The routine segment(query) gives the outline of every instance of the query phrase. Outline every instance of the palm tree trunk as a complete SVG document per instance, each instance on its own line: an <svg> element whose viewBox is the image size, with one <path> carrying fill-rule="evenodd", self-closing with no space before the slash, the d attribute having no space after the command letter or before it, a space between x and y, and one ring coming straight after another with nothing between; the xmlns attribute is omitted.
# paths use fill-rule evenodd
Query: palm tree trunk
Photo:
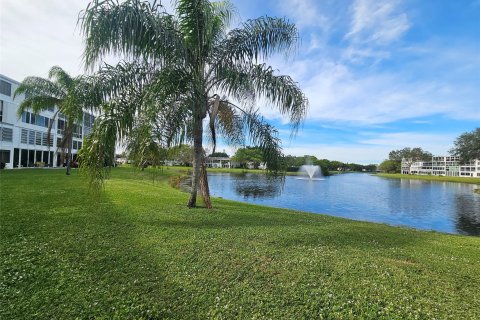
<svg viewBox="0 0 480 320"><path fill-rule="evenodd" d="M194 120L193 129L194 151L193 167L192 178L192 187L190 197L187 206L191 208L197 207L196 206L197 190L198 192L200 174L203 155L202 141L203 139L203 127L202 118L197 116Z"/></svg>
<svg viewBox="0 0 480 320"><path fill-rule="evenodd" d="M202 162L201 166L200 179L199 183L200 185L200 189L202 196L204 204L208 209L213 209L210 197L208 181L206 167L204 159L204 157L202 157Z"/></svg>
<svg viewBox="0 0 480 320"><path fill-rule="evenodd" d="M69 145L67 149L67 158L66 171L66 175L70 175L71 173L71 161L72 147L73 137L71 137L67 140L69 140Z"/></svg>

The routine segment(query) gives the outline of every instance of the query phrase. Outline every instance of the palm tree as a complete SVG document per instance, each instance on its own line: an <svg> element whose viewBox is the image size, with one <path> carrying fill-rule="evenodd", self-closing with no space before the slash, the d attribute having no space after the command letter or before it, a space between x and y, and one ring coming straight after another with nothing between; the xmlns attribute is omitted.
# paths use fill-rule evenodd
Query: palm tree
<svg viewBox="0 0 480 320"><path fill-rule="evenodd" d="M85 38L84 61L91 68L107 54L121 55L133 62L107 68L107 81L98 81L109 84L108 90L102 94L112 101L108 112L104 113L104 124L120 135L126 135L133 126L133 117L146 111L154 121L157 115L173 115L167 121L172 130L162 130L169 139L190 137L194 148L194 162L192 176L192 190L187 206L195 207L203 160L203 144L204 122L208 117L212 141L216 143L217 129L230 141L236 142L243 127L247 127L254 144L260 145L272 164L280 152L279 142L271 126L264 122L254 106L259 99L278 109L281 114L290 117L293 130L297 130L306 113L308 101L296 83L288 76L280 75L263 61L277 52L287 52L295 47L298 39L298 33L294 25L283 19L263 17L245 22L238 28L227 31L234 9L228 1L212 2L205 0L176 0L176 16L168 14L160 4L137 0L130 0L120 3L114 0L93 0L80 15L80 22ZM141 93L135 108L130 108L122 96L122 90L132 91L132 86ZM128 77L117 77L113 71L118 68L137 72ZM99 146L91 145L90 150L104 150ZM107 131L99 126L97 130L105 135ZM90 142L101 143L100 136ZM208 193L208 185L202 189Z"/></svg>
<svg viewBox="0 0 480 320"><path fill-rule="evenodd" d="M20 117L23 112L30 110L34 113L38 113L57 105L57 109L48 127L48 141L50 142L51 131L53 124L59 116L65 119L62 136L60 143L57 147L61 150L62 163L66 156L66 174L70 176L71 166L73 135L77 125L76 122L83 120L83 109L89 102L93 101L94 96L90 94L85 94L86 84L85 78L80 76L76 77L72 77L59 66L55 66L50 69L47 79L33 76L25 78L20 84L14 93L14 97L20 94L25 94L25 99L20 103L17 114Z"/></svg>

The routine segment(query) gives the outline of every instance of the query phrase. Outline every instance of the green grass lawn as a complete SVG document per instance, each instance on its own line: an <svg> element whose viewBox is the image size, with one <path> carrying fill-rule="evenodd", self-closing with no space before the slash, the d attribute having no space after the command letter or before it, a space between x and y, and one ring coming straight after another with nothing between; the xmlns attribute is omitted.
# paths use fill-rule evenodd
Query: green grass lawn
<svg viewBox="0 0 480 320"><path fill-rule="evenodd" d="M378 176L389 178L411 179L424 180L444 182L456 182L474 184L480 184L480 178L472 177L453 177L443 176L421 175L417 175L397 174L393 174L379 173Z"/></svg>
<svg viewBox="0 0 480 320"><path fill-rule="evenodd" d="M480 238L419 231L307 213L250 205L214 198L215 210L185 208L188 195L170 187L167 182L167 176L177 174L173 169L166 170L153 182L151 173L119 168L114 170L103 194L94 198L89 196L85 183L74 169L72 177L65 176L64 170L4 170L0 172L0 253L0 319L204 319L208 318L285 319L434 319L480 319Z"/></svg>

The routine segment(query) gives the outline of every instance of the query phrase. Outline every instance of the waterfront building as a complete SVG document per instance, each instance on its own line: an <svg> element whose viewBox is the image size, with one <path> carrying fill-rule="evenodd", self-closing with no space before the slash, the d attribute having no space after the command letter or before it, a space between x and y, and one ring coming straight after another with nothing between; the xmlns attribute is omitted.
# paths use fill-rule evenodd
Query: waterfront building
<svg viewBox="0 0 480 320"><path fill-rule="evenodd" d="M231 160L229 157L209 157L211 156L207 157L205 162L207 167L210 168L229 168L233 167Z"/></svg>
<svg viewBox="0 0 480 320"><path fill-rule="evenodd" d="M53 115L58 109L54 106L37 114L27 111L18 118L17 113L19 105L24 98L24 95L20 95L14 98L14 93L19 84L19 82L0 74L0 164L6 168L39 167L55 167L62 166L61 155L61 151L58 147L63 136L63 130L65 126L65 117L60 114L53 121ZM81 149L84 137L89 135L95 119L94 115L84 112L82 121L76 124L74 130L72 146L72 159L75 160L79 149ZM47 134L50 123L52 127L49 139Z"/></svg>
<svg viewBox="0 0 480 320"><path fill-rule="evenodd" d="M420 161L412 162L405 159L402 160L401 169L402 174L432 175L441 176L464 177L480 177L480 160L476 159L463 164L461 162L459 157L455 156L433 156L431 161Z"/></svg>

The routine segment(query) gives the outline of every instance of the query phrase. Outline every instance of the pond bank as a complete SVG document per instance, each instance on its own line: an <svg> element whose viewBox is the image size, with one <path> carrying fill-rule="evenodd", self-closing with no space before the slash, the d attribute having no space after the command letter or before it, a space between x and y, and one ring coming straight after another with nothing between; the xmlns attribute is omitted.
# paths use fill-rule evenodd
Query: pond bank
<svg viewBox="0 0 480 320"><path fill-rule="evenodd" d="M463 183L476 184L480 184L480 178L468 177L453 177L443 176L421 175L417 175L397 174L377 173L376 176L385 177L385 178L404 179L429 180L428 181L451 182Z"/></svg>

